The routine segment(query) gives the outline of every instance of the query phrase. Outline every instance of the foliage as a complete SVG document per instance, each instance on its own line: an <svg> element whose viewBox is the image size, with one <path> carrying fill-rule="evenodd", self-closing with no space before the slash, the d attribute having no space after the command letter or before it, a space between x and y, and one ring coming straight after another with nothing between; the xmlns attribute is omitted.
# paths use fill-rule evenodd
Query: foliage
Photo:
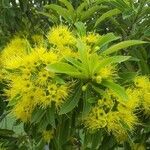
<svg viewBox="0 0 150 150"><path fill-rule="evenodd" d="M150 71L149 62L150 54L148 50L149 46L149 0L136 1L126 0L95 0L73 1L61 0L57 1L53 0L39 0L28 1L0 0L0 36L0 46L1 50L0 57L0 115L0 149L56 149L60 150L81 149L103 150L112 149L150 149L149 135L150 131L149 125L150 109L150 80L149 75Z"/></svg>

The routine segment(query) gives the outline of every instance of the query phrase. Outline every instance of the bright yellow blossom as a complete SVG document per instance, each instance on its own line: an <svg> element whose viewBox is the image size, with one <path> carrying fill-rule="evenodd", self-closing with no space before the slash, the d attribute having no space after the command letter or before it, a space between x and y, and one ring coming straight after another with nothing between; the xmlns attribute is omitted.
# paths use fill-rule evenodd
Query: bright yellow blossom
<svg viewBox="0 0 150 150"><path fill-rule="evenodd" d="M1 54L1 59L3 60L2 62L3 66L7 67L5 68L11 68L9 69L16 67L18 67L18 61L20 62L24 56L28 53L28 49L30 48L29 45L28 41L25 39L19 37L15 37L3 50Z"/></svg>
<svg viewBox="0 0 150 150"><path fill-rule="evenodd" d="M100 36L100 35L93 33L89 33L89 34L83 37L83 41L87 43L88 44L92 44L97 42Z"/></svg>
<svg viewBox="0 0 150 150"><path fill-rule="evenodd" d="M60 25L62 26L53 27L48 34L48 38L49 42L55 45L59 48L61 48L67 45L71 45L75 43L75 38L72 32L70 32L69 28L66 26ZM60 50L61 52L61 49Z"/></svg>
<svg viewBox="0 0 150 150"><path fill-rule="evenodd" d="M86 118L85 117L84 123L86 127L90 130L94 131L95 130L99 130L97 129L103 128L105 127L107 123L106 120L106 116L105 112L102 108L96 107L94 107Z"/></svg>

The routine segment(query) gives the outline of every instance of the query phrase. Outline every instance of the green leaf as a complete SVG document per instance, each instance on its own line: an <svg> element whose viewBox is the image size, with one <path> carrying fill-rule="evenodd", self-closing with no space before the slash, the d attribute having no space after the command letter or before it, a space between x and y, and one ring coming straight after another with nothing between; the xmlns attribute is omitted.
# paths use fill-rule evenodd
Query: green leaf
<svg viewBox="0 0 150 150"><path fill-rule="evenodd" d="M105 13L97 19L96 24L95 22L95 27L99 24L106 19L111 17L115 15L117 15L121 13L121 11L117 9L113 9Z"/></svg>
<svg viewBox="0 0 150 150"><path fill-rule="evenodd" d="M51 22L52 21L54 23L58 23L59 20L55 15L43 12L37 12L35 13L40 14L49 18Z"/></svg>
<svg viewBox="0 0 150 150"><path fill-rule="evenodd" d="M84 10L81 14L81 21L84 21L90 18L91 16L92 18L92 14L93 15L97 12L102 9L104 9L109 8L107 6L103 6L95 5L95 6L88 8L85 12Z"/></svg>
<svg viewBox="0 0 150 150"><path fill-rule="evenodd" d="M119 73L119 76L122 84L123 81L123 83L127 83L133 81L133 79L137 76L137 72L122 72L124 73Z"/></svg>
<svg viewBox="0 0 150 150"><path fill-rule="evenodd" d="M119 39L121 37L116 37L113 33L109 33L105 35L104 35L101 37L99 39L96 44L98 47L99 45L99 49L100 49L107 44L111 42Z"/></svg>
<svg viewBox="0 0 150 150"><path fill-rule="evenodd" d="M92 136L92 148L90 149L97 150L98 149L101 144L101 143L103 139L103 132L104 131L100 130L98 131L94 134Z"/></svg>
<svg viewBox="0 0 150 150"><path fill-rule="evenodd" d="M74 12L74 9L71 3L67 0L59 0L60 2L64 4L67 8L69 10L72 12Z"/></svg>
<svg viewBox="0 0 150 150"><path fill-rule="evenodd" d="M101 53L107 55L118 51L122 49L126 48L130 46L142 44L147 43L145 41L135 40L127 40L129 41L124 41L114 45L110 47Z"/></svg>
<svg viewBox="0 0 150 150"><path fill-rule="evenodd" d="M62 73L67 74L72 76L76 76L80 75L80 72L73 66L66 63L61 62L57 63L51 64L47 66L47 70L53 72L58 73Z"/></svg>
<svg viewBox="0 0 150 150"><path fill-rule="evenodd" d="M84 118L89 112L92 106L92 105L93 104L89 103L89 99L93 97L92 96L90 92L90 91L89 87L90 89L89 85L86 90L83 94L83 106L82 117Z"/></svg>
<svg viewBox="0 0 150 150"><path fill-rule="evenodd" d="M45 5L44 7L48 9L50 9L57 12L57 14L61 16L70 23L72 22L72 20L69 14L69 11L67 9L55 4L51 4L49 5Z"/></svg>
<svg viewBox="0 0 150 150"><path fill-rule="evenodd" d="M119 100L121 103L123 101L127 101L128 100L128 96L125 91L125 89L121 86L115 83L110 81L104 80L104 82L103 80L101 84L115 92L115 94L120 98L116 100Z"/></svg>
<svg viewBox="0 0 150 150"><path fill-rule="evenodd" d="M82 87L82 83L79 83L76 87L71 97L67 100L66 101L62 106L60 109L59 114L60 115L65 114L69 112L75 108L77 106L80 99L80 97L82 92L81 87Z"/></svg>
<svg viewBox="0 0 150 150"><path fill-rule="evenodd" d="M96 71L98 71L102 68L107 66L111 64L120 63L125 61L129 59L131 57L129 56L113 56L111 57L105 58L102 60L101 60L99 64L93 68L93 72L96 73L98 72Z"/></svg>
<svg viewBox="0 0 150 150"><path fill-rule="evenodd" d="M68 11L68 15L70 15L72 20L76 19L75 18L75 14L76 16L75 11L71 3L67 0L58 0L65 5L67 7Z"/></svg>
<svg viewBox="0 0 150 150"><path fill-rule="evenodd" d="M80 22L77 22L73 25L75 25L80 36L85 36L86 34L86 28L84 23Z"/></svg>
<svg viewBox="0 0 150 150"><path fill-rule="evenodd" d="M48 123L50 123L54 129L55 127L56 129L55 118L55 105L52 105L51 107L47 109L46 115Z"/></svg>
<svg viewBox="0 0 150 150"><path fill-rule="evenodd" d="M80 71L85 69L82 67L82 63L75 59L71 57L66 57L68 56L64 57L65 59L79 70L80 70Z"/></svg>
<svg viewBox="0 0 150 150"><path fill-rule="evenodd" d="M84 8L88 6L88 3L84 1L84 2L79 5L76 10L77 14L77 17L80 18L81 14L84 9Z"/></svg>
<svg viewBox="0 0 150 150"><path fill-rule="evenodd" d="M33 123L39 123L42 119L46 112L46 110L39 108L37 108L33 111L31 121Z"/></svg>

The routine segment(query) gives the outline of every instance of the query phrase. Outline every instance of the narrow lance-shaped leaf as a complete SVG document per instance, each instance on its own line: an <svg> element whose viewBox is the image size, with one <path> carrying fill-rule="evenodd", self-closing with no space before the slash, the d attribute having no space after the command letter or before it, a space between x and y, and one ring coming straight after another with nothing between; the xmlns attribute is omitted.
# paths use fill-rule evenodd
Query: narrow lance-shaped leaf
<svg viewBox="0 0 150 150"><path fill-rule="evenodd" d="M37 12L37 14L40 14L47 17L54 23L58 23L59 20L58 19L55 15L43 12Z"/></svg>
<svg viewBox="0 0 150 150"><path fill-rule="evenodd" d="M82 14L81 12L81 21L84 21L91 17L93 16L91 15L94 15L97 11L98 13L98 10L109 8L106 6L102 6L96 5L90 8L85 11L84 10Z"/></svg>
<svg viewBox="0 0 150 150"><path fill-rule="evenodd" d="M53 103L52 105L49 109L48 107L46 114L47 120L52 126L54 129L56 127L55 120L55 106Z"/></svg>
<svg viewBox="0 0 150 150"><path fill-rule="evenodd" d="M88 3L84 1L84 2L79 5L76 10L77 16L79 19L81 15L81 14L84 9L84 8L88 6Z"/></svg>
<svg viewBox="0 0 150 150"><path fill-rule="evenodd" d="M89 99L94 95L91 95L90 90L89 88L91 87L87 87L86 91L84 91L83 96L83 108L82 117L85 117L89 112L92 106L90 102L89 104L88 98Z"/></svg>
<svg viewBox="0 0 150 150"><path fill-rule="evenodd" d="M116 37L113 33L109 33L105 35L104 35L98 39L98 40L96 44L98 47L99 45L99 50L104 46L109 43L113 41L117 40L121 37Z"/></svg>
<svg viewBox="0 0 150 150"><path fill-rule="evenodd" d="M58 0L65 5L67 7L69 15L71 16L71 19L74 19L75 15L76 15L73 7L71 3L67 0Z"/></svg>
<svg viewBox="0 0 150 150"><path fill-rule="evenodd" d="M71 3L67 0L59 0L60 2L64 4L67 8L69 10L72 12L74 11L74 9Z"/></svg>
<svg viewBox="0 0 150 150"><path fill-rule="evenodd" d="M106 58L102 60L101 60L99 64L93 68L93 73L95 73L101 69L102 68L107 66L111 64L120 63L129 59L131 57L129 56L114 56Z"/></svg>
<svg viewBox="0 0 150 150"><path fill-rule="evenodd" d="M112 9L114 10L111 10L105 13L101 16L99 17L101 18L98 18L95 24L95 27L99 24L106 19L111 17L115 15L117 15L121 13L121 11L117 9Z"/></svg>
<svg viewBox="0 0 150 150"><path fill-rule="evenodd" d="M77 86L74 91L71 97L67 100L66 101L62 106L60 109L60 110L59 114L62 115L60 114L65 114L71 111L72 110L77 106L80 99L81 93L82 93L81 86L82 88L82 83L81 83L78 85Z"/></svg>
<svg viewBox="0 0 150 150"><path fill-rule="evenodd" d="M47 70L55 73L62 73L67 74L72 76L76 76L80 75L80 72L73 66L66 63L60 62L58 63L51 64L47 66Z"/></svg>
<svg viewBox="0 0 150 150"><path fill-rule="evenodd" d="M126 48L130 46L142 44L147 43L145 41L135 40L127 40L129 41L124 41L114 45L110 47L101 53L107 55L118 51L122 49Z"/></svg>
<svg viewBox="0 0 150 150"><path fill-rule="evenodd" d="M67 9L55 4L52 4L48 5L43 6L48 9L50 9L57 12L59 16L60 15L61 16L66 20L71 23L72 21L69 15L69 13Z"/></svg>
<svg viewBox="0 0 150 150"><path fill-rule="evenodd" d="M85 69L82 67L82 63L77 60L74 58L66 56L67 57L64 57L66 61L67 61L77 68L79 69L77 70L83 71Z"/></svg>
<svg viewBox="0 0 150 150"><path fill-rule="evenodd" d="M101 84L110 89L120 98L116 99L121 102L127 101L128 99L128 95L126 93L124 88L117 84L113 82L105 80L105 82L104 80Z"/></svg>
<svg viewBox="0 0 150 150"><path fill-rule="evenodd" d="M77 22L73 25L75 25L77 29L80 36L85 36L86 34L86 28L84 23L80 22Z"/></svg>

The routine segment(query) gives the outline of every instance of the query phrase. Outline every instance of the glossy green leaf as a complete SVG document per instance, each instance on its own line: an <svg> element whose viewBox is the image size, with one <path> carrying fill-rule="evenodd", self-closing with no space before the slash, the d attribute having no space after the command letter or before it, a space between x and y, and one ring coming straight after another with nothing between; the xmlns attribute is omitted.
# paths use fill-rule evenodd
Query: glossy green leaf
<svg viewBox="0 0 150 150"><path fill-rule="evenodd" d="M50 123L54 129L55 127L56 129L55 116L55 105L52 105L51 107L47 109L46 115L48 123Z"/></svg>
<svg viewBox="0 0 150 150"><path fill-rule="evenodd" d="M131 57L129 56L114 56L106 58L105 58L101 60L99 64L96 66L96 64L94 68L93 69L94 74L95 73L101 69L102 68L112 64L119 63L123 62L129 59Z"/></svg>
<svg viewBox="0 0 150 150"><path fill-rule="evenodd" d="M124 41L114 45L110 47L101 53L107 55L118 51L122 49L126 48L130 46L142 44L147 43L145 41L135 40L127 40L129 41Z"/></svg>
<svg viewBox="0 0 150 150"><path fill-rule="evenodd" d="M120 98L118 99L117 100L121 102L129 100L128 99L128 95L126 93L124 88L118 84L115 83L110 81L105 80L104 82L103 80L101 84L110 89Z"/></svg>
<svg viewBox="0 0 150 150"><path fill-rule="evenodd" d="M69 16L69 11L67 9L55 4L51 4L49 5L45 5L45 8L50 9L57 12L59 16L60 15L61 16L66 20L71 23L72 22L71 18L72 19L70 14Z"/></svg>
<svg viewBox="0 0 150 150"><path fill-rule="evenodd" d="M73 25L75 25L80 36L85 36L86 34L86 28L84 23L80 22L77 22Z"/></svg>
<svg viewBox="0 0 150 150"><path fill-rule="evenodd" d="M109 43L113 41L118 40L120 37L115 36L113 33L107 33L107 34L100 37L97 42L96 45L99 46L99 50L104 46Z"/></svg>
<svg viewBox="0 0 150 150"><path fill-rule="evenodd" d="M80 75L80 72L73 66L66 63L60 62L59 63L51 64L47 66L47 70L55 73L62 73L67 74L72 76L76 76Z"/></svg>
<svg viewBox="0 0 150 150"><path fill-rule="evenodd" d="M97 19L96 24L95 22L95 27L99 25L100 23L106 19L111 17L115 15L117 15L121 13L121 11L117 9L112 9L114 10L109 10L109 11L105 13Z"/></svg>

